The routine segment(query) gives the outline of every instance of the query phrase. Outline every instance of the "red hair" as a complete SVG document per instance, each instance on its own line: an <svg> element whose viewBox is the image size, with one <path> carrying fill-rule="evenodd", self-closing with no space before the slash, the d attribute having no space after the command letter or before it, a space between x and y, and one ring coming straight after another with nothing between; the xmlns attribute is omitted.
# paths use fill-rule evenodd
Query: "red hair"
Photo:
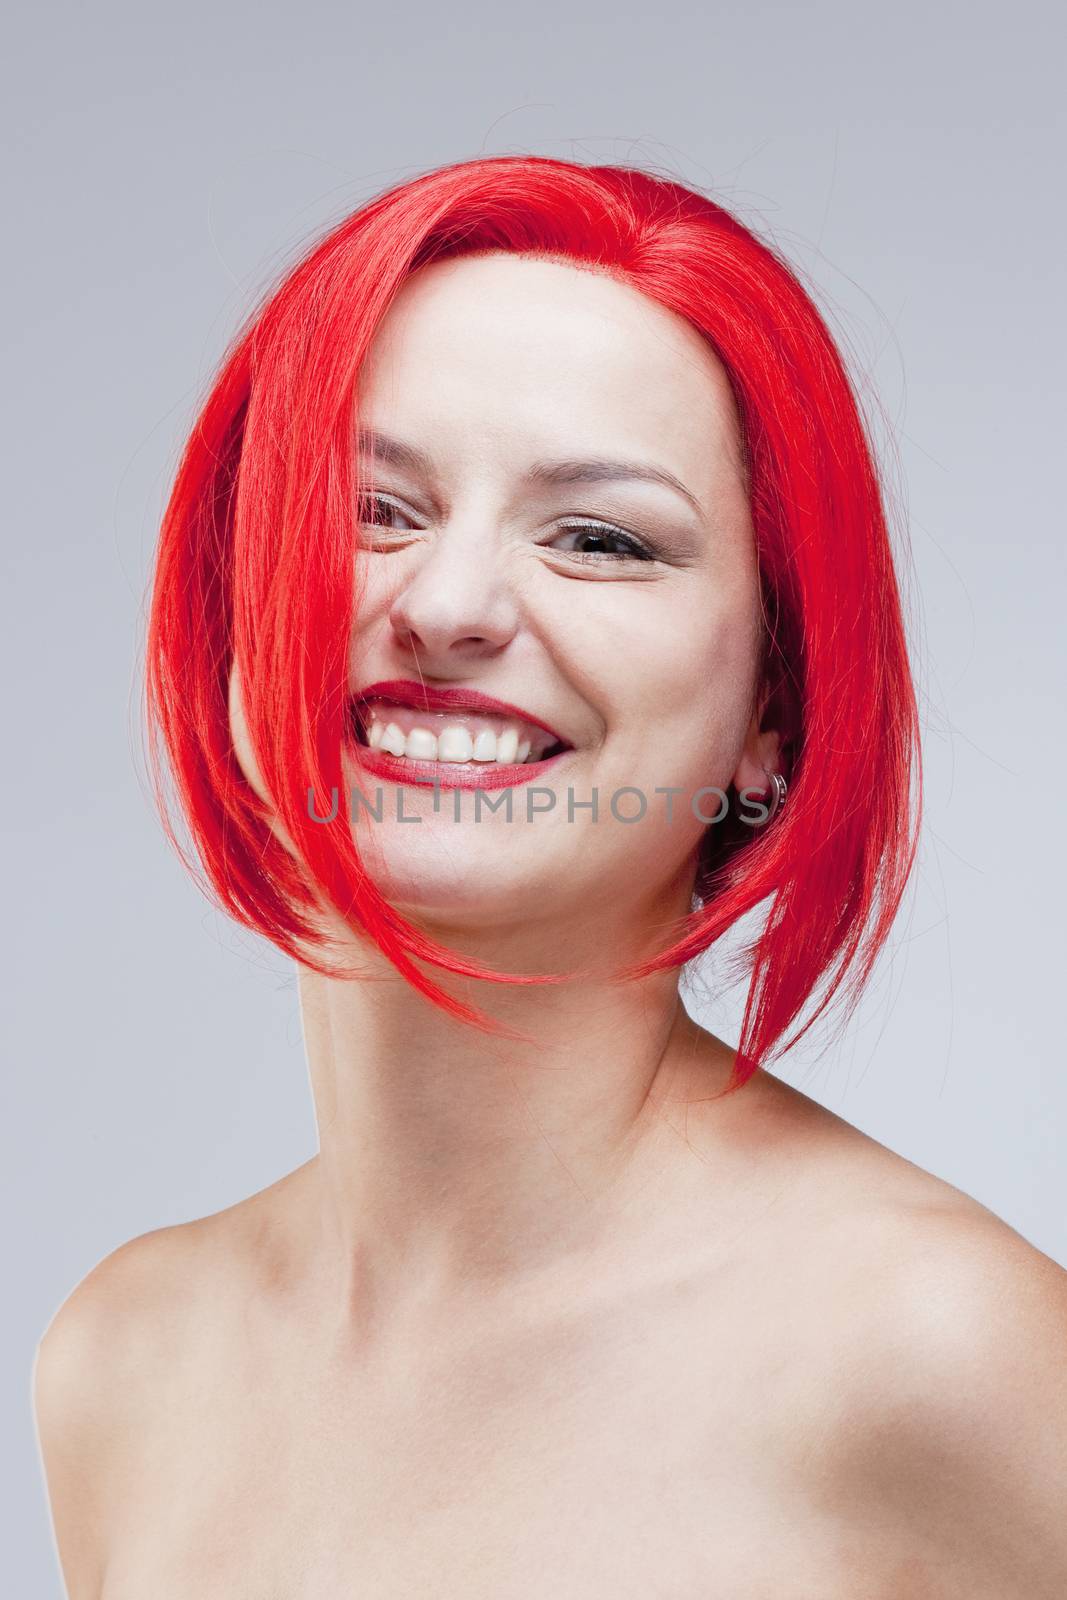
<svg viewBox="0 0 1067 1600"><path fill-rule="evenodd" d="M161 527L147 639L145 697L155 793L168 837L195 876L232 916L314 970L335 973L309 953L323 944L307 914L324 900L423 994L456 1017L492 1032L509 1031L447 993L414 963L507 983L565 982L567 975L498 974L432 942L398 915L367 875L349 830L312 821L303 797L344 793L341 756L347 718L347 649L358 607L352 570L359 485L353 431L356 379L372 338L404 281L427 262L501 249L555 258L609 274L684 319L712 345L732 384L741 426L765 620L765 669L787 758L788 803L767 828L708 829L697 880L698 899L667 947L618 975L632 980L694 959L769 894L775 898L761 935L743 950L751 976L731 1090L762 1066L821 983L825 990L815 1010L782 1049L791 1048L836 995L850 1015L890 929L914 861L922 806L919 726L896 575L874 454L845 365L815 304L783 257L710 198L644 170L507 155L444 166L392 188L360 208L313 246L244 325L224 358L183 452ZM235 660L240 670L249 736L277 814L302 859L287 851L235 759L228 715L228 680ZM161 735L207 882L179 846L167 815L154 742ZM308 774L299 796L285 774Z"/></svg>

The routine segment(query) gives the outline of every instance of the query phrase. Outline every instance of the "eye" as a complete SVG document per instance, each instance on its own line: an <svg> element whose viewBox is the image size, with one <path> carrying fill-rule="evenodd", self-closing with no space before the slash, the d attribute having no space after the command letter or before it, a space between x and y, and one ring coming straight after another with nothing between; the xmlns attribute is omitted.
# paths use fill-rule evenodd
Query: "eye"
<svg viewBox="0 0 1067 1600"><path fill-rule="evenodd" d="M373 494L363 496L359 503L358 512L358 520L361 526L377 527L396 532L405 532L413 530L398 527L394 521L384 520L377 512L381 509L387 517L399 517L410 522L412 519L399 504L381 495Z"/></svg>
<svg viewBox="0 0 1067 1600"><path fill-rule="evenodd" d="M650 562L656 559L654 553L634 536L609 524L587 519L562 525L562 537L571 537L581 541L592 541L595 547L561 551L579 562L599 563L627 561ZM358 520L362 526L381 528L389 532L403 533L417 530L398 526L395 519L399 518L410 523L414 518L396 502L381 494L370 494L361 499ZM553 540L548 547L556 547Z"/></svg>
<svg viewBox="0 0 1067 1600"><path fill-rule="evenodd" d="M593 540L599 548L562 551L581 561L601 562L627 560L652 561L656 559L652 551L633 536L609 524L585 520L563 525L563 536L573 536L582 541Z"/></svg>

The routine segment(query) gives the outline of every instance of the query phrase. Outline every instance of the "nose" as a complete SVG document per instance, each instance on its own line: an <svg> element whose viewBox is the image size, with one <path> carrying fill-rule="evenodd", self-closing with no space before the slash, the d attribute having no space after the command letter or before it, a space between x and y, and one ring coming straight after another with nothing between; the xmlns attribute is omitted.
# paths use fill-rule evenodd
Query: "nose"
<svg viewBox="0 0 1067 1600"><path fill-rule="evenodd" d="M389 608L390 623L399 646L417 659L422 672L432 675L457 664L491 658L504 649L517 630L519 619L517 604L502 567L503 557L497 543L477 530L441 530L405 580Z"/></svg>

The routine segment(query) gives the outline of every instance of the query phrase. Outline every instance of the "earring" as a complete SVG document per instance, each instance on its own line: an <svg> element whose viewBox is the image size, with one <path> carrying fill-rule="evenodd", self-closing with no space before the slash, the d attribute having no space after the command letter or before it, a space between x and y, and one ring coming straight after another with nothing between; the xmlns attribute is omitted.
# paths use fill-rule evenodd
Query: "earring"
<svg viewBox="0 0 1067 1600"><path fill-rule="evenodd" d="M768 814L763 826L768 825L773 819L785 802L787 791L786 779L782 773L775 772L768 775L772 786L773 794Z"/></svg>

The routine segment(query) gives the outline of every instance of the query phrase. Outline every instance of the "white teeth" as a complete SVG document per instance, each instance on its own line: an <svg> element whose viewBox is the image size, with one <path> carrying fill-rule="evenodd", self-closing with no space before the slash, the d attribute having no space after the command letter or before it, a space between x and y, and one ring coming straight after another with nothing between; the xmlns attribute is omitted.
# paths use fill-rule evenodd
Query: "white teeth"
<svg viewBox="0 0 1067 1600"><path fill-rule="evenodd" d="M438 760L438 739L431 731L421 728L415 728L408 731L404 753L408 758L426 760Z"/></svg>
<svg viewBox="0 0 1067 1600"><path fill-rule="evenodd" d="M442 761L459 762L469 762L473 754L473 740L470 733L466 728L458 726L450 726L444 728L438 739L438 759Z"/></svg>
<svg viewBox="0 0 1067 1600"><path fill-rule="evenodd" d="M366 743L372 749L379 749L396 757L422 761L437 761L459 764L471 763L524 764L532 754L538 761L547 745L547 736L535 746L530 737L520 738L519 727L506 724L499 733L483 727L473 737L468 727L460 725L443 726L438 734L425 727L413 727L407 732L395 721L383 722L372 714L366 729Z"/></svg>

